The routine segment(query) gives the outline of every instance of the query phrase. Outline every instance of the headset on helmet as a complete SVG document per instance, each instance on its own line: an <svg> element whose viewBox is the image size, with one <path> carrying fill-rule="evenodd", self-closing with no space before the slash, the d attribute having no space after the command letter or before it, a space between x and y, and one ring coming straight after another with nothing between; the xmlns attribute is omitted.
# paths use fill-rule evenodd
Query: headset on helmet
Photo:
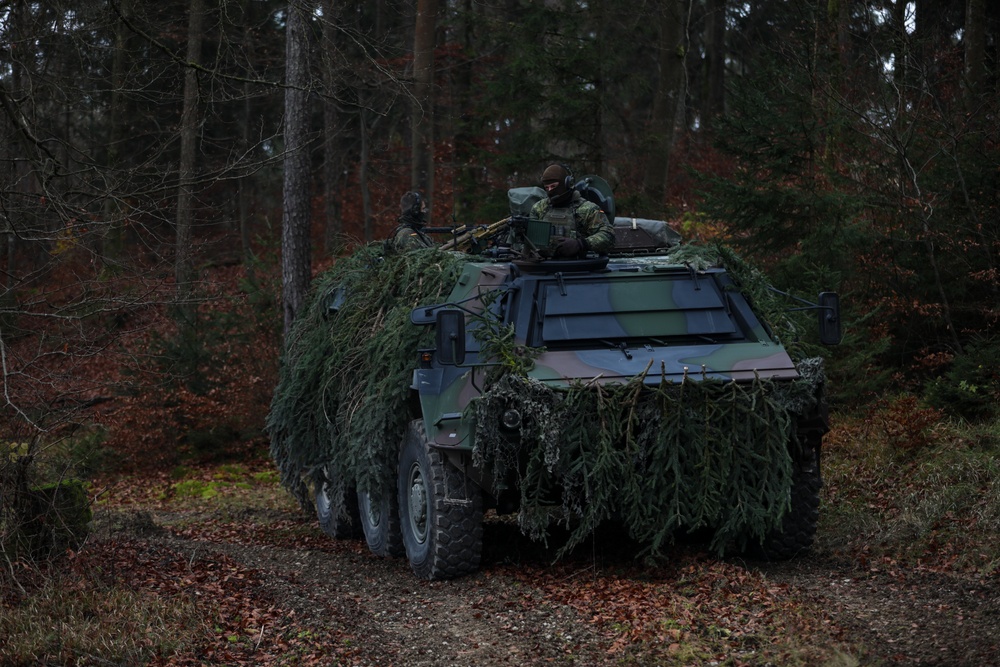
<svg viewBox="0 0 1000 667"><path fill-rule="evenodd" d="M564 180L564 184L567 190L572 190L574 186L574 175L571 169L568 165L564 163L560 163L560 165L566 172L566 176Z"/></svg>
<svg viewBox="0 0 1000 667"><path fill-rule="evenodd" d="M572 190L574 185L574 178L573 173L569 166L564 163L552 163L544 170L541 179L544 183L546 179L546 174L555 167L562 170L565 174L562 178L560 185L564 186L566 191ZM553 180L557 178L553 173L549 178Z"/></svg>
<svg viewBox="0 0 1000 667"><path fill-rule="evenodd" d="M403 215L418 216L422 213L423 207L423 201L420 192L412 191L404 194L401 200L401 212Z"/></svg>

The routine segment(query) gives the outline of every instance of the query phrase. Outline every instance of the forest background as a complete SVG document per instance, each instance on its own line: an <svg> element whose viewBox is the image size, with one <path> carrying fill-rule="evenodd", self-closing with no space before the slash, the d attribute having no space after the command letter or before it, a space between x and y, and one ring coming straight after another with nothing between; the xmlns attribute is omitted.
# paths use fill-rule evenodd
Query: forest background
<svg viewBox="0 0 1000 667"><path fill-rule="evenodd" d="M669 220L689 241L728 243L766 272L778 288L807 297L821 290L840 291L846 339L827 355L835 420L880 416L905 446L924 444L938 423L965 425L980 447L998 447L1000 236L1000 5L982 0L709 0L633 1L409 0L280 2L268 0L0 0L0 465L6 490L107 465L120 470L170 466L199 457L255 455L267 447L262 423L275 385L282 335L308 292L310 278L359 244L386 237L396 224L400 194L412 188L426 193L433 225L492 223L505 215L507 187L535 184L544 165L556 160L609 180L620 214Z"/></svg>

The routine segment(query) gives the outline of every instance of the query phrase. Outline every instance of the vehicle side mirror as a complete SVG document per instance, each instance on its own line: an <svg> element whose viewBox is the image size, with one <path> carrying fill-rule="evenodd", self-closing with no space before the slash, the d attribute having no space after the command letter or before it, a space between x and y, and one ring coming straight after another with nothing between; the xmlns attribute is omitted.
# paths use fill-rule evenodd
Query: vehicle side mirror
<svg viewBox="0 0 1000 667"><path fill-rule="evenodd" d="M838 345L842 339L842 334L839 304L839 294L832 292L821 292L818 299L818 317L820 341L826 345Z"/></svg>
<svg viewBox="0 0 1000 667"><path fill-rule="evenodd" d="M325 318L329 318L338 313L343 306L346 300L346 290L342 287L337 287L328 294L326 298L326 309L322 316Z"/></svg>
<svg viewBox="0 0 1000 667"><path fill-rule="evenodd" d="M440 364L459 365L464 364L466 352L465 343L466 338L465 327L465 313L457 309L442 309L437 311L436 318L436 345L437 349L436 356Z"/></svg>

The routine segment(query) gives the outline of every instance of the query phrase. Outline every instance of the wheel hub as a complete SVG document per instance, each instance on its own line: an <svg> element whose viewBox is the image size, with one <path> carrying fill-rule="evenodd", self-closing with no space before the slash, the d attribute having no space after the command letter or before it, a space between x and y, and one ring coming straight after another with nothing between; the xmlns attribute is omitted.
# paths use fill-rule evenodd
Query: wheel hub
<svg viewBox="0 0 1000 667"><path fill-rule="evenodd" d="M425 541L427 533L427 492L419 469L414 469L410 477L409 510L410 522L414 535L421 544Z"/></svg>
<svg viewBox="0 0 1000 667"><path fill-rule="evenodd" d="M331 507L331 492L330 473L327 465L322 467L322 477L316 485L315 496L315 502L318 512L321 517L330 513Z"/></svg>
<svg viewBox="0 0 1000 667"><path fill-rule="evenodd" d="M369 524L374 527L378 527L381 521L381 508L376 504L371 502L370 497L366 499L365 508Z"/></svg>

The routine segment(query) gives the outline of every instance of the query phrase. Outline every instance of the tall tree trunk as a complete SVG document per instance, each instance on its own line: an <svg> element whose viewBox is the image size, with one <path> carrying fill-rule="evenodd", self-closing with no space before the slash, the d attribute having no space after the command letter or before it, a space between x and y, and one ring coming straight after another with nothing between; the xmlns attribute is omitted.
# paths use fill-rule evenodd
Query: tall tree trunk
<svg viewBox="0 0 1000 667"><path fill-rule="evenodd" d="M851 85L847 77L849 38L850 0L828 0L826 20L819 18L816 22L816 32L815 49L818 59L825 59L829 73L828 87L840 99L846 99ZM842 145L841 125L833 120L839 112L839 101L817 87L814 92L814 109L825 117L828 130L826 138L823 157L825 166L829 169L837 169L840 162L840 153Z"/></svg>
<svg viewBox="0 0 1000 667"><path fill-rule="evenodd" d="M671 0L660 7L659 19L659 79L654 101L651 124L651 146L643 186L644 192L657 207L663 204L667 190L667 179L678 113L684 97L685 33L685 19L688 7L688 0Z"/></svg>
<svg viewBox="0 0 1000 667"><path fill-rule="evenodd" d="M724 112L726 57L725 31L726 25L726 0L707 0L704 37L705 46L704 87L704 99L700 125L707 130L711 130L715 119Z"/></svg>
<svg viewBox="0 0 1000 667"><path fill-rule="evenodd" d="M323 190L325 211L324 244L324 251L330 253L342 233L339 188L343 161L338 146L340 119L336 104L333 100L336 84L335 77L336 57L335 40L337 32L335 28L336 9L334 0L323 0L323 79L326 96L323 106Z"/></svg>
<svg viewBox="0 0 1000 667"><path fill-rule="evenodd" d="M363 211L363 230L365 242L370 242L374 239L373 228L373 214L368 180L370 143L370 130L366 121L365 105L361 104L359 110L359 119L361 144L359 164L359 186L361 190Z"/></svg>
<svg viewBox="0 0 1000 667"><path fill-rule="evenodd" d="M435 36L438 8L438 0L417 0L417 8L414 35L414 46L413 59L414 79L411 129L412 133L411 184L412 188L423 192L427 202L433 202L434 152L434 141L433 132L434 120L432 91L434 80L434 58ZM428 223L432 219L430 205L428 211Z"/></svg>
<svg viewBox="0 0 1000 667"><path fill-rule="evenodd" d="M3 215L3 222L7 230L7 258L5 286L7 290L12 290L17 282L16 276L18 272L16 251L20 242L15 216ZM13 58L9 64L11 73L10 82L11 88L9 94L4 88L4 82L0 79L0 93L3 97L4 109L11 118L10 122L16 126L15 113L12 108L13 102L23 93L23 65L18 58ZM4 177L13 177L13 191L19 195L22 191L27 194L25 184L28 179L28 169L26 160L13 158L18 153L12 142L4 142L4 152L8 153L6 163L13 164L12 173ZM13 35L17 38L22 38L18 29L24 25L23 15L27 10L25 3L15 3L11 9L11 25L14 26ZM21 133L18 133L19 144L24 143ZM27 151L28 147L25 142L24 147L24 155L30 155Z"/></svg>
<svg viewBox="0 0 1000 667"><path fill-rule="evenodd" d="M463 50L453 76L455 108L454 135L455 158L458 168L456 179L453 208L459 220L465 220L475 206L475 188L477 177L473 126L473 82L472 77L473 29L476 4L471 0L461 0L462 7L458 38Z"/></svg>
<svg viewBox="0 0 1000 667"><path fill-rule="evenodd" d="M246 278L250 284L255 284L255 271L251 231L252 177L245 171L241 169L237 182L237 210L242 262ZM242 118L239 142L239 155L245 158L249 156L251 137L251 129L254 123L253 118L252 89L249 81L251 72L250 67L246 67L243 72L247 79L243 84ZM248 53L254 53L254 32L251 26L250 16L253 0L243 0L243 12L246 22L244 27L242 44Z"/></svg>
<svg viewBox="0 0 1000 667"><path fill-rule="evenodd" d="M199 64L203 34L204 0L191 0L189 8L188 43L184 81L184 93L180 132L179 184L177 202L175 268L175 280L178 298L183 301L190 295L192 275L191 245L192 241L193 195L198 127L198 73L194 65Z"/></svg>
<svg viewBox="0 0 1000 667"><path fill-rule="evenodd" d="M251 176L245 173L240 174L237 187L239 225L242 259L247 279L254 282L253 252L251 238L250 213L250 202L252 194ZM252 108L250 84L244 82L243 119L240 140L241 147L240 154L247 155L250 142L250 131L252 120ZM248 34L245 39L249 40Z"/></svg>
<svg viewBox="0 0 1000 667"><path fill-rule="evenodd" d="M284 332L286 337L305 300L311 277L310 216L310 187L307 114L308 90L308 50L307 18L312 12L308 2L293 2L289 3L286 36L285 140L282 239L282 269Z"/></svg>
<svg viewBox="0 0 1000 667"><path fill-rule="evenodd" d="M13 206L13 211L5 209L3 217L10 230L8 276L9 284L15 283L15 259L23 263L27 260L27 270L45 264L50 256L43 241L48 235L44 229L44 222L37 203L41 198L44 185L44 175L40 173L39 165L48 162L55 163L55 157L33 132L33 112L30 116L21 109L21 100L32 103L31 72L22 59L15 57L9 63L10 74L8 90L7 81L0 77L0 106L10 122L15 137L6 150L13 148L18 158L14 160L13 173L14 182L7 187L16 194L13 203L6 199L1 203ZM28 28L31 13L26 3L13 3L11 23L14 27L15 43L30 43Z"/></svg>
<svg viewBox="0 0 1000 667"><path fill-rule="evenodd" d="M977 106L977 101L982 92L982 83L985 77L986 15L986 0L966 0L966 18L964 36L965 53L964 78L966 108L971 111Z"/></svg>
<svg viewBox="0 0 1000 667"><path fill-rule="evenodd" d="M902 86L905 80L907 61L909 57L908 46L908 35L906 25L906 12L907 0L895 0L892 9L892 22L891 27L893 38L893 81L897 87Z"/></svg>
<svg viewBox="0 0 1000 667"><path fill-rule="evenodd" d="M609 19L608 2L596 0L591 4L592 26L596 40L593 47L597 52L597 66L592 74L594 90L599 91L605 90L606 72L610 71L606 64L608 53L614 48L608 36L608 25ZM612 149L609 145L604 103L601 95L592 95L593 135L590 142L591 150L590 160L597 174L608 174L607 156Z"/></svg>
<svg viewBox="0 0 1000 667"><path fill-rule="evenodd" d="M914 27L913 36L916 47L915 51L919 56L919 65L922 71L931 71L939 67L942 54L939 50L943 47L950 50L950 46L944 47L950 37L946 36L949 31L944 22L943 17L947 8L945 3L940 0L914 0Z"/></svg>
<svg viewBox="0 0 1000 667"><path fill-rule="evenodd" d="M115 46L112 58L112 86L110 103L107 157L107 166L113 175L120 169L120 143L124 134L122 128L125 116L123 88L125 84L125 58L128 52L126 48L128 29L122 20L115 23ZM104 200L103 212L107 226L101 253L104 261L111 264L116 264L121 260L124 249L124 226L122 200L114 193L108 192ZM118 6L122 16L129 16L131 12L130 0L122 0Z"/></svg>

